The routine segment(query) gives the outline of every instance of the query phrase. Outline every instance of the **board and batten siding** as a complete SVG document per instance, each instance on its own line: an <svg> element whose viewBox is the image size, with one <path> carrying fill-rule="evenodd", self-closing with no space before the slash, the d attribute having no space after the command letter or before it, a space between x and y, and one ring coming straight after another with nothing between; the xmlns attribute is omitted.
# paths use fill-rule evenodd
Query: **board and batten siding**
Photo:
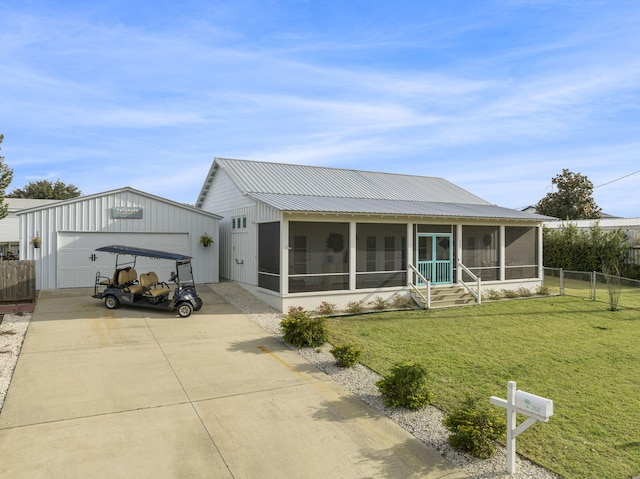
<svg viewBox="0 0 640 479"><path fill-rule="evenodd" d="M220 221L220 276L224 278L254 286L257 285L258 257L257 259L258 224L262 222L275 221L280 221L282 214L278 211L243 194L238 188L225 171L219 169L213 179L209 192L202 205L202 209L223 217ZM232 225L233 218L241 218L247 216L247 228L233 230Z"/></svg>
<svg viewBox="0 0 640 479"><path fill-rule="evenodd" d="M198 282L218 282L219 272L215 245L219 244L219 238L216 218L185 206L125 189L66 201L48 207L27 211L22 215L20 237L21 259L36 260L37 268L37 289L57 289L57 266L58 233L83 232L136 233L164 233L177 232L189 234L190 255L195 258L193 262L194 274ZM124 219L112 218L112 209L116 207L135 207L142 208L143 214L141 219ZM214 239L214 247L205 248L199 244L199 237L206 232ZM41 246L38 250L32 246L30 240L37 235L43 240Z"/></svg>

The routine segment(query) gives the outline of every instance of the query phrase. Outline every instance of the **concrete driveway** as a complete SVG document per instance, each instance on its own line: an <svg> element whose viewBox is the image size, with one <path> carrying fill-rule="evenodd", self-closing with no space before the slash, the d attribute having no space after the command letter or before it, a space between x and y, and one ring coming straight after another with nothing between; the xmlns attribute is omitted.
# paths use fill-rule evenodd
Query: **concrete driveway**
<svg viewBox="0 0 640 479"><path fill-rule="evenodd" d="M205 307L185 320L170 313L135 308L106 309L101 302L91 298L91 289L43 291L39 297L0 419L0 478L362 478L467 478L446 460L340 386L250 320L204 285L201 289Z"/></svg>

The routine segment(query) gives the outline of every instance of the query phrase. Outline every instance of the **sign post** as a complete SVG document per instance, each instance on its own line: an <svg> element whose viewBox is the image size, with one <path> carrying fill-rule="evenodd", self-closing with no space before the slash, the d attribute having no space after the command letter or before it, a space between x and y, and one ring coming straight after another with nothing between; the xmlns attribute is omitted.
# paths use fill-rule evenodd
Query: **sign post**
<svg viewBox="0 0 640 479"><path fill-rule="evenodd" d="M507 473L511 474L515 473L516 445L516 437L538 421L549 422L549 417L553 415L553 401L539 396L522 391L516 390L516 381L508 381L508 389L507 400L502 399L494 396L490 397L490 403L506 409L507 413L507 440L506 445ZM517 425L517 413L527 416L527 419L519 425Z"/></svg>

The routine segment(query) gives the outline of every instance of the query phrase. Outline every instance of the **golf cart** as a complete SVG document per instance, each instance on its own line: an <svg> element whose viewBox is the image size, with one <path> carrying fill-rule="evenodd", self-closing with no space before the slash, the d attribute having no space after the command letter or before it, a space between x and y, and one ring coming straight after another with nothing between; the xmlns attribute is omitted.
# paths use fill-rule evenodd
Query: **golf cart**
<svg viewBox="0 0 640 479"><path fill-rule="evenodd" d="M191 268L191 257L179 254L142 248L117 245L99 247L95 251L112 253L116 255L116 263L114 272L111 277L101 276L99 271L96 275L93 298L104 299L106 308L115 309L122 305L138 306L173 311L177 311L178 315L184 318L190 316L193 311L197 311L202 307L203 303L196 290ZM138 275L136 268L136 262L139 257L146 258L175 261L175 270L171 274L170 281L175 283L176 287L172 290L167 283L160 281L154 271Z"/></svg>

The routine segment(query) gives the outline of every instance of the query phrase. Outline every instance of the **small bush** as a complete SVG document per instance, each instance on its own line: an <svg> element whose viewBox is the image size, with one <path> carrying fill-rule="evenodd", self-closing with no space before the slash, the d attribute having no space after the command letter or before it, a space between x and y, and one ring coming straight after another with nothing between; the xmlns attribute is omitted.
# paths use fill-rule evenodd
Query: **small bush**
<svg viewBox="0 0 640 479"><path fill-rule="evenodd" d="M398 362L392 368L390 374L376 383L376 385L384 397L385 405L389 407L405 407L411 409L418 409L431 403L432 395L427 386L427 371L425 367L419 364L411 362Z"/></svg>
<svg viewBox="0 0 640 479"><path fill-rule="evenodd" d="M506 422L502 414L487 405L480 405L479 401L468 397L460 406L445 417L444 422L445 427L450 431L449 444L456 449L471 453L473 456L484 459L491 457L495 451L495 442L504 437L506 433Z"/></svg>
<svg viewBox="0 0 640 479"><path fill-rule="evenodd" d="M283 318L280 324L283 330L283 339L294 346L299 348L304 347L315 347L323 345L328 339L328 334L326 318L322 317L318 317L312 318L309 313L302 308L298 307L289 308L289 314Z"/></svg>
<svg viewBox="0 0 640 479"><path fill-rule="evenodd" d="M516 291L517 295L520 297L529 297L533 296L533 295L532 291L527 288L523 287L516 289Z"/></svg>
<svg viewBox="0 0 640 479"><path fill-rule="evenodd" d="M378 295L373 298L369 303L370 306L375 310L382 310L387 309L387 302L382 297Z"/></svg>
<svg viewBox="0 0 640 479"><path fill-rule="evenodd" d="M403 309L411 307L412 302L410 298L406 296L401 295L396 292L392 297L390 303L393 308L399 309Z"/></svg>
<svg viewBox="0 0 640 479"><path fill-rule="evenodd" d="M337 310L337 306L334 304L327 301L323 301L317 309L317 312L321 315L331 315L335 314Z"/></svg>
<svg viewBox="0 0 640 479"><path fill-rule="evenodd" d="M300 306L290 306L288 309L288 315L290 316L294 316L302 314L306 313L305 312L304 308Z"/></svg>
<svg viewBox="0 0 640 479"><path fill-rule="evenodd" d="M489 300L498 300L502 298L502 293L496 290L490 289L483 292L483 297Z"/></svg>
<svg viewBox="0 0 640 479"><path fill-rule="evenodd" d="M502 291L502 295L506 298L515 298L519 297L519 296L518 292L514 290L504 289Z"/></svg>
<svg viewBox="0 0 640 479"><path fill-rule="evenodd" d="M341 346L336 346L330 350L331 354L336 358L336 362L338 366L346 368L352 367L356 365L359 361L362 355L362 351L354 346L348 345L343 345Z"/></svg>
<svg viewBox="0 0 640 479"><path fill-rule="evenodd" d="M349 313L358 313L362 312L363 308L363 306L361 302L352 301L347 304L346 311Z"/></svg>
<svg viewBox="0 0 640 479"><path fill-rule="evenodd" d="M551 293L550 289L546 286L542 285L543 286L539 286L536 290L536 294L538 295L547 296L551 294Z"/></svg>

